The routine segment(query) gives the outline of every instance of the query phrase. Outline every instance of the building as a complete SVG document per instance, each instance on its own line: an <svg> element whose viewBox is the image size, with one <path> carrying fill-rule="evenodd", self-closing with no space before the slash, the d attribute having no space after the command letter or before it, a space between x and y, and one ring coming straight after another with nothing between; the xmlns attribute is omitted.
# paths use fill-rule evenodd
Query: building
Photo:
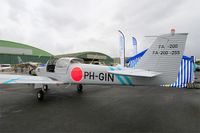
<svg viewBox="0 0 200 133"><path fill-rule="evenodd" d="M21 62L21 61L26 62L37 62L46 63L53 55L45 51L28 45L15 42L8 41L2 40L0 40L0 64L17 64Z"/></svg>
<svg viewBox="0 0 200 133"><path fill-rule="evenodd" d="M95 64L102 64L109 65L113 65L113 59L109 56L105 54L97 52L78 52L80 53L65 54L55 56L58 58L63 57L75 57L83 59L85 63L90 64L90 63Z"/></svg>
<svg viewBox="0 0 200 133"><path fill-rule="evenodd" d="M55 56L45 51L32 46L15 42L0 40L0 64L18 64L24 62L33 62L46 63L50 58L71 57L75 57L83 59L85 63L99 64L112 65L113 65L113 59L109 56L105 54L97 52L83 52L68 54L64 54Z"/></svg>

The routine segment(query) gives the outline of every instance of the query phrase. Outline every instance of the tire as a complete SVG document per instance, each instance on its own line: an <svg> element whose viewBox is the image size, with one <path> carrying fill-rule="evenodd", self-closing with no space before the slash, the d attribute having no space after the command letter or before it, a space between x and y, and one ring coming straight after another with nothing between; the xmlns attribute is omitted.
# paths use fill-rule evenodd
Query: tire
<svg viewBox="0 0 200 133"><path fill-rule="evenodd" d="M82 84L78 84L80 85L77 85L77 92L81 93L83 91L83 87Z"/></svg>
<svg viewBox="0 0 200 133"><path fill-rule="evenodd" d="M40 102L41 101L44 99L44 92L41 90L40 89L37 93L37 98Z"/></svg>
<svg viewBox="0 0 200 133"><path fill-rule="evenodd" d="M46 93L48 89L48 85L43 85L43 89Z"/></svg>

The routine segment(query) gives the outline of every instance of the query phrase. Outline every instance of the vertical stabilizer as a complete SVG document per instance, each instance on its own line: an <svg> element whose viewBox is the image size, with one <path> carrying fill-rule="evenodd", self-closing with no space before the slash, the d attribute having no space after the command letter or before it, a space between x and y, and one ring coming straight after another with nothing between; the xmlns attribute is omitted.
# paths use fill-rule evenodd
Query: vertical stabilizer
<svg viewBox="0 0 200 133"><path fill-rule="evenodd" d="M153 71L161 73L157 79L157 84L169 84L174 83L177 79L178 72L180 64L183 54L186 42L186 40L188 33L170 33L172 34L167 34L159 36L156 39L151 46L147 51L145 54L137 64L135 68L136 69L143 69L149 71Z"/></svg>

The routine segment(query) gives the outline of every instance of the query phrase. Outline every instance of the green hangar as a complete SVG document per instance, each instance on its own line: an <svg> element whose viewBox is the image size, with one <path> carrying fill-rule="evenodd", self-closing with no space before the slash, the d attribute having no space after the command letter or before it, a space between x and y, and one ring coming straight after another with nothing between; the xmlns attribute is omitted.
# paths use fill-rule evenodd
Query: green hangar
<svg viewBox="0 0 200 133"><path fill-rule="evenodd" d="M18 64L24 62L36 62L45 63L51 58L71 57L74 57L83 59L85 63L90 64L98 64L109 65L113 65L113 59L109 56L105 54L97 52L83 52L68 54L57 55L55 56L43 50L33 47L29 45L4 40L0 40L0 64Z"/></svg>
<svg viewBox="0 0 200 133"><path fill-rule="evenodd" d="M68 54L57 55L56 57L58 58L63 57L74 57L83 59L86 64L98 64L109 65L113 65L113 59L109 56L105 54L97 52L93 52L89 51L91 52L83 52Z"/></svg>
<svg viewBox="0 0 200 133"><path fill-rule="evenodd" d="M0 64L17 64L23 62L37 62L46 63L53 55L43 50L27 45L19 43L9 41L1 40L0 41Z"/></svg>

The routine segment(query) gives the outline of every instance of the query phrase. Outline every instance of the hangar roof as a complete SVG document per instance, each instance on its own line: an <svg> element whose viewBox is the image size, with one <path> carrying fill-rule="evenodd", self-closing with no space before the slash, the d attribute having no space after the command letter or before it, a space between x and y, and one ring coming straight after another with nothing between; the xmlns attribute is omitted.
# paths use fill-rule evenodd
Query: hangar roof
<svg viewBox="0 0 200 133"><path fill-rule="evenodd" d="M35 47L24 44L19 43L15 42L8 41L2 40L0 40L0 45L1 49L0 53L7 54L17 54L22 53L20 54L29 55L45 56L54 56L48 52L45 51ZM21 51L25 51L25 53L20 52ZM19 53L16 53L18 51ZM3 50L6 49L8 50ZM9 53L6 53L7 52Z"/></svg>
<svg viewBox="0 0 200 133"><path fill-rule="evenodd" d="M81 58L85 60L87 59L92 60L97 59L97 60L105 62L106 64L110 64L113 63L113 59L109 56L105 54L97 52L93 52L90 51L86 52L81 52L77 53L65 54L57 55L56 57L60 58L61 57L74 57Z"/></svg>
<svg viewBox="0 0 200 133"><path fill-rule="evenodd" d="M108 59L113 59L111 57L105 54L97 52L93 52L90 51L86 52L81 52L77 53L65 54L57 55L57 57L72 57L85 58L89 58L93 59L93 58L105 60Z"/></svg>

